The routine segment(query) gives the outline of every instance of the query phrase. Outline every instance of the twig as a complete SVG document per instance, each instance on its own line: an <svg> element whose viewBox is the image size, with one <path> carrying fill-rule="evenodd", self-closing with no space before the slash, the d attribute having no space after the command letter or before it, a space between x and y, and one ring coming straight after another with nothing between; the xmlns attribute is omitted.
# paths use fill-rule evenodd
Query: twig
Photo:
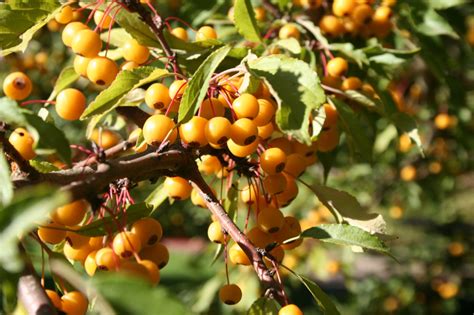
<svg viewBox="0 0 474 315"><path fill-rule="evenodd" d="M186 172L187 178L191 181L192 185L198 192L204 200L208 208L219 221L222 227L242 249L248 257L256 272L258 277L266 290L266 294L278 300L280 304L285 305L285 300L284 295L278 282L275 280L270 271L264 263L262 255L246 236L235 224L227 214L209 186L207 184L194 163Z"/></svg>
<svg viewBox="0 0 474 315"><path fill-rule="evenodd" d="M165 27L165 22L160 15L156 14L152 16L149 11L136 0L124 0L125 4L128 9L132 12L138 13L145 23L148 25L155 35L163 50L166 56L169 58L173 65L173 69L175 73L184 74L183 73L177 61L176 52L172 50L165 38L163 34L163 31Z"/></svg>
<svg viewBox="0 0 474 315"><path fill-rule="evenodd" d="M280 19L282 16L282 14L278 8L269 1L267 0L262 0L262 4L264 8L268 11L275 17L278 19Z"/></svg>

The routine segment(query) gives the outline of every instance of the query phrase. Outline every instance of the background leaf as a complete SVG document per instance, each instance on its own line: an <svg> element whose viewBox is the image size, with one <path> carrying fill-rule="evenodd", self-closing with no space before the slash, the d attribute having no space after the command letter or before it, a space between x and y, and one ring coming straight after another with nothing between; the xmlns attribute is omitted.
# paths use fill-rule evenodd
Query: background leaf
<svg viewBox="0 0 474 315"><path fill-rule="evenodd" d="M237 29L240 34L246 39L250 41L257 42L261 42L261 38L260 34L255 17L254 9L250 0L236 0L234 4L234 22Z"/></svg>
<svg viewBox="0 0 474 315"><path fill-rule="evenodd" d="M301 237L305 238L306 237L314 238L324 242L350 246L359 246L363 248L374 250L383 253L388 254L390 249L376 236L366 231L354 226L346 224L322 224L315 227L310 228L302 232Z"/></svg>
<svg viewBox="0 0 474 315"><path fill-rule="evenodd" d="M56 81L54 88L51 94L48 99L49 100L54 100L59 93L60 92L71 85L73 83L79 79L80 75L75 72L74 67L70 66L63 68L63 69L59 75L59 76Z"/></svg>
<svg viewBox="0 0 474 315"><path fill-rule="evenodd" d="M110 304L118 314L144 314L155 315L166 314L190 314L189 310L187 310L181 302L163 287L151 287L148 283L143 280L138 278L128 277L118 273L110 274L103 273L95 276L91 280L91 286L95 288Z"/></svg>
<svg viewBox="0 0 474 315"><path fill-rule="evenodd" d="M278 314L279 304L273 299L262 297L257 300L252 304L247 313L247 315L276 315Z"/></svg>
<svg viewBox="0 0 474 315"><path fill-rule="evenodd" d="M11 272L17 272L21 270L22 266L22 262L18 256L18 249L17 244L19 240L18 237L27 233L35 227L38 223L46 220L49 213L58 207L67 203L69 199L67 194L47 185L40 185L30 188L24 189L18 192L11 203L0 209L0 249L0 266Z"/></svg>

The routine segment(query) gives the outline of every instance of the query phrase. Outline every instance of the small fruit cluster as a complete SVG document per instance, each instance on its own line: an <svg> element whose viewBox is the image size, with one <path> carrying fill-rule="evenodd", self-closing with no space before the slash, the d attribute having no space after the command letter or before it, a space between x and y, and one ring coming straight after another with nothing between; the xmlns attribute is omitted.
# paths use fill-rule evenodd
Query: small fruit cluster
<svg viewBox="0 0 474 315"><path fill-rule="evenodd" d="M159 242L162 237L162 228L160 223L152 218L143 218L133 223L129 230L124 230L114 235L113 234L101 236L88 237L77 232L81 227L86 218L90 205L84 200L79 200L56 209L51 215L51 222L38 228L38 236L42 242L50 244L63 244L63 251L66 258L82 263L87 274L92 276L98 271L120 271L144 278L154 285L160 281L160 269L168 264L169 256L167 248Z"/></svg>
<svg viewBox="0 0 474 315"><path fill-rule="evenodd" d="M392 7L396 5L396 0L384 0L374 8L375 0L334 0L332 4L332 8L331 12L327 12L319 21L319 27L324 34L331 37L337 37L345 35L358 36L366 38L374 36L380 38L384 38L389 35L393 27L391 19L393 15ZM293 3L297 6L312 10L319 8L322 4L322 0L294 0Z"/></svg>

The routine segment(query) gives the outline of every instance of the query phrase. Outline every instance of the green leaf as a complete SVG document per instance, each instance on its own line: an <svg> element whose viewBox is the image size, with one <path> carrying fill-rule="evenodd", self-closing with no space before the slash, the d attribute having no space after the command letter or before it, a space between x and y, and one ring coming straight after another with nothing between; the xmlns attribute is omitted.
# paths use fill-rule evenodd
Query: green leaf
<svg viewBox="0 0 474 315"><path fill-rule="evenodd" d="M199 107L206 96L210 80L212 75L220 64L231 50L230 46L226 45L218 49L209 55L199 67L188 82L186 89L182 97L181 102L179 107L178 122L183 123L189 120L194 114Z"/></svg>
<svg viewBox="0 0 474 315"><path fill-rule="evenodd" d="M462 5L463 5L469 2L469 0L425 0L431 8L436 9L443 10L441 9L446 9L457 6Z"/></svg>
<svg viewBox="0 0 474 315"><path fill-rule="evenodd" d="M291 53L294 54L300 54L302 49L300 44L299 41L294 38L287 38L289 39L284 39L276 41L275 44L277 46L287 50Z"/></svg>
<svg viewBox="0 0 474 315"><path fill-rule="evenodd" d="M373 142L371 138L366 134L367 128L353 110L347 104L340 100L335 98L330 98L335 105L338 111L340 124L346 133L348 144L352 153L357 161L370 162L372 161L372 149Z"/></svg>
<svg viewBox="0 0 474 315"><path fill-rule="evenodd" d="M385 254L389 254L389 249L378 237L358 227L347 224L324 224L310 228L302 232L301 237L306 238L314 238L324 242L350 246L356 246L377 251Z"/></svg>
<svg viewBox="0 0 474 315"><path fill-rule="evenodd" d="M166 70L152 67L139 67L130 71L126 70L120 72L116 78L108 88L102 91L90 105L86 109L80 119L87 119L97 115L107 113L119 106L122 99L126 97L127 93L134 89L157 80L169 74Z"/></svg>
<svg viewBox="0 0 474 315"><path fill-rule="evenodd" d="M298 141L309 144L311 141L311 136L309 133L309 117L312 111L317 110L326 101L326 97L317 74L308 64L303 61L282 55L274 55L266 57L262 57L248 63L249 70L254 74L264 80L269 87L279 106L276 116L276 121L281 131L297 139Z"/></svg>
<svg viewBox="0 0 474 315"><path fill-rule="evenodd" d="M314 24L314 22L310 20L301 18L297 18L297 22L301 25L313 35L320 44L324 47L328 47L329 43L322 33L320 28Z"/></svg>
<svg viewBox="0 0 474 315"><path fill-rule="evenodd" d="M41 185L21 190L16 194L12 202L7 206L0 209L0 249L0 266L11 272L16 272L21 270L22 266L22 261L19 256L17 244L19 236L24 235L37 226L38 222L44 222L51 211L60 206L66 204L69 200L68 195L48 185Z"/></svg>
<svg viewBox="0 0 474 315"><path fill-rule="evenodd" d="M148 25L143 21L137 13L132 13L125 10L121 10L115 17L115 21L122 27L126 30L126 32L139 42L140 44L151 47L161 48L161 47L154 34L150 29Z"/></svg>
<svg viewBox="0 0 474 315"><path fill-rule="evenodd" d="M0 147L0 184L1 182L0 189L0 206L6 204L10 202L13 196L13 185L10 176L10 166L5 157L3 150Z"/></svg>
<svg viewBox="0 0 474 315"><path fill-rule="evenodd" d="M344 91L345 96L349 99L367 108L367 109L375 111L379 113L383 110L379 107L376 101L372 99L366 95L358 91L354 90L346 90L348 91Z"/></svg>
<svg viewBox="0 0 474 315"><path fill-rule="evenodd" d="M121 48L126 42L128 40L132 38L127 32L125 29L121 28L115 28L106 31L100 35L101 39L105 42L109 42L110 45Z"/></svg>
<svg viewBox="0 0 474 315"><path fill-rule="evenodd" d="M294 271L283 265L280 265L287 270L299 280L306 288L310 293L320 309L325 315L338 315L340 314L338 310L330 298L316 283L309 279L294 272Z"/></svg>
<svg viewBox="0 0 474 315"><path fill-rule="evenodd" d="M6 123L15 127L24 127L28 124L22 113L21 110L16 101L14 101L6 97L2 97L4 98L0 98L0 120Z"/></svg>
<svg viewBox="0 0 474 315"><path fill-rule="evenodd" d="M43 27L59 11L60 3L54 0L32 1L10 0L6 3L0 3L0 56L5 56L17 51L24 51L35 33Z"/></svg>
<svg viewBox="0 0 474 315"><path fill-rule="evenodd" d="M24 116L28 123L28 125L35 129L39 137L38 143L36 145L36 149L39 151L43 150L56 152L59 158L66 163L69 164L71 163L71 151L69 143L62 130L58 129L53 123L46 122L36 115L26 111L24 111Z"/></svg>
<svg viewBox="0 0 474 315"><path fill-rule="evenodd" d="M92 279L90 283L110 304L117 314L146 314L150 315L171 314L190 314L189 310L174 296L171 294L162 286L152 287L144 280L137 277L127 277L119 273L109 274L103 273L95 275Z"/></svg>
<svg viewBox="0 0 474 315"><path fill-rule="evenodd" d="M59 76L56 81L54 88L51 94L48 99L49 100L54 100L59 93L63 90L68 87L77 80L79 79L80 75L75 72L74 67L70 66L63 68L63 69L59 75Z"/></svg>
<svg viewBox="0 0 474 315"><path fill-rule="evenodd" d="M260 34L255 17L255 13L250 0L236 0L234 4L234 19L237 30L246 40L254 42L261 42L261 38Z"/></svg>
<svg viewBox="0 0 474 315"><path fill-rule="evenodd" d="M440 15L433 9L428 9L430 10L425 11L423 17L423 23L417 26L417 30L422 33L428 36L437 36L444 35L449 36L455 39L459 39L459 35L455 31L446 19L445 19Z"/></svg>
<svg viewBox="0 0 474 315"><path fill-rule="evenodd" d="M356 63L357 63L360 68L364 65L368 65L369 61L367 56L363 49L355 49L354 45L351 43L334 43L328 46L331 51L337 51L342 55Z"/></svg>
<svg viewBox="0 0 474 315"><path fill-rule="evenodd" d="M121 212L113 218L109 216L95 221L82 227L78 230L74 231L79 234L89 236L99 236L103 235L120 230L121 226L118 225L124 224L125 225L132 224L136 221L151 214L153 210L151 207L144 203L139 203L131 205L127 208L126 213Z"/></svg>
<svg viewBox="0 0 474 315"><path fill-rule="evenodd" d="M247 315L277 315L279 306L277 302L273 299L262 297L255 301L251 306L247 312Z"/></svg>
<svg viewBox="0 0 474 315"><path fill-rule="evenodd" d="M157 185L153 192L146 198L145 203L150 206L152 207L152 211L154 211L164 202L168 199L168 195L166 190L165 189L163 184L161 181L161 183Z"/></svg>
<svg viewBox="0 0 474 315"><path fill-rule="evenodd" d="M386 224L382 216L376 213L368 213L362 207L355 197L346 192L315 183L314 183L311 188L321 202L334 214L336 214L336 219L338 219L338 215L351 225L359 227L371 233L385 233Z"/></svg>

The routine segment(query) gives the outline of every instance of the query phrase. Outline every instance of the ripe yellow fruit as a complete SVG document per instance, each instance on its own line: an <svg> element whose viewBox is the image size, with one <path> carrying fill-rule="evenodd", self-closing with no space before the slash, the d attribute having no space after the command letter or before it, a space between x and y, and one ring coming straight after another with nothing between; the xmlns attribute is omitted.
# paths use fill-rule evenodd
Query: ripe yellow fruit
<svg viewBox="0 0 474 315"><path fill-rule="evenodd" d="M87 68L87 76L89 80L98 85L102 86L106 86L110 85L117 75L119 70L118 67L114 61L106 57L95 57L89 61Z"/></svg>
<svg viewBox="0 0 474 315"><path fill-rule="evenodd" d="M113 250L118 256L123 258L127 258L131 257L134 253L138 253L141 249L142 245L140 237L136 234L131 232L126 231L118 234L114 237L113 244Z"/></svg>
<svg viewBox="0 0 474 315"><path fill-rule="evenodd" d="M77 120L80 118L86 107L86 98L82 92L76 89L72 88L67 88L59 93L56 99L55 109L58 115L62 118L66 120L72 121Z"/></svg>
<svg viewBox="0 0 474 315"><path fill-rule="evenodd" d="M22 100L28 97L31 93L32 89L32 85L31 81L27 75L21 72L13 72L6 77L3 82L3 91L6 96L14 100Z"/></svg>
<svg viewBox="0 0 474 315"><path fill-rule="evenodd" d="M121 139L120 135L113 131L108 129L95 129L92 133L89 139L102 148L106 150L114 146L119 143Z"/></svg>
<svg viewBox="0 0 474 315"><path fill-rule="evenodd" d="M171 32L171 34L180 39L184 41L188 41L188 34L186 30L184 28L180 27L175 27Z"/></svg>
<svg viewBox="0 0 474 315"><path fill-rule="evenodd" d="M299 307L293 304L288 304L280 309L278 313L278 315L303 315L303 313Z"/></svg>
<svg viewBox="0 0 474 315"><path fill-rule="evenodd" d="M89 29L82 29L76 34L74 36L71 43L71 47L74 53L86 57L91 58L96 57L102 48L102 42L100 38L99 34Z"/></svg>
<svg viewBox="0 0 474 315"><path fill-rule="evenodd" d="M346 60L340 57L338 57L331 59L327 64L327 71L329 75L333 77L337 77L337 78L342 76L347 72L348 68L348 64Z"/></svg>
<svg viewBox="0 0 474 315"><path fill-rule="evenodd" d="M54 222L63 225L70 226L74 226L79 224L84 218L89 207L89 203L83 199L78 200L58 208L51 214L51 216Z"/></svg>
<svg viewBox="0 0 474 315"><path fill-rule="evenodd" d="M400 178L404 181L413 181L416 177L417 172L416 168L412 165L407 165L402 168L400 172Z"/></svg>
<svg viewBox="0 0 474 315"><path fill-rule="evenodd" d="M83 30L88 29L86 25L80 22L72 22L67 24L63 30L62 35L62 40L66 47L71 47L74 37L79 31Z"/></svg>
<svg viewBox="0 0 474 315"><path fill-rule="evenodd" d="M278 34L280 39L285 39L292 38L299 39L300 37L300 32L298 28L295 24L289 23L281 27Z"/></svg>
<svg viewBox="0 0 474 315"><path fill-rule="evenodd" d="M62 24L66 24L70 22L73 18L73 11L72 7L68 6L64 6L55 16L55 20L59 23Z"/></svg>
<svg viewBox="0 0 474 315"><path fill-rule="evenodd" d="M33 148L34 140L32 136L23 128L17 128L10 134L9 141L12 145L25 160L30 160L36 157L36 154Z"/></svg>
<svg viewBox="0 0 474 315"><path fill-rule="evenodd" d="M196 33L196 41L202 41L210 39L217 39L217 34L213 27L207 26L202 26Z"/></svg>
<svg viewBox="0 0 474 315"><path fill-rule="evenodd" d="M237 304L241 299L242 297L242 292L240 288L240 287L235 284L227 284L222 287L219 292L219 296L220 300L226 304L231 305Z"/></svg>
<svg viewBox="0 0 474 315"><path fill-rule="evenodd" d="M94 20L95 24L101 27L101 29L108 29L113 25L113 21L111 16L107 14L104 18L104 12L102 11L96 10L94 14Z"/></svg>
<svg viewBox="0 0 474 315"><path fill-rule="evenodd" d="M146 62L148 60L150 53L148 48L144 46L139 44L135 39L131 39L127 40L122 48L122 53L125 60L130 61L136 62L138 64L142 64Z"/></svg>
<svg viewBox="0 0 474 315"><path fill-rule="evenodd" d="M169 141L170 143L174 143L178 135L178 131L175 127L174 121L165 115L158 114L149 117L146 121L143 127L143 135L146 142L150 145L157 145L161 144L165 140Z"/></svg>

